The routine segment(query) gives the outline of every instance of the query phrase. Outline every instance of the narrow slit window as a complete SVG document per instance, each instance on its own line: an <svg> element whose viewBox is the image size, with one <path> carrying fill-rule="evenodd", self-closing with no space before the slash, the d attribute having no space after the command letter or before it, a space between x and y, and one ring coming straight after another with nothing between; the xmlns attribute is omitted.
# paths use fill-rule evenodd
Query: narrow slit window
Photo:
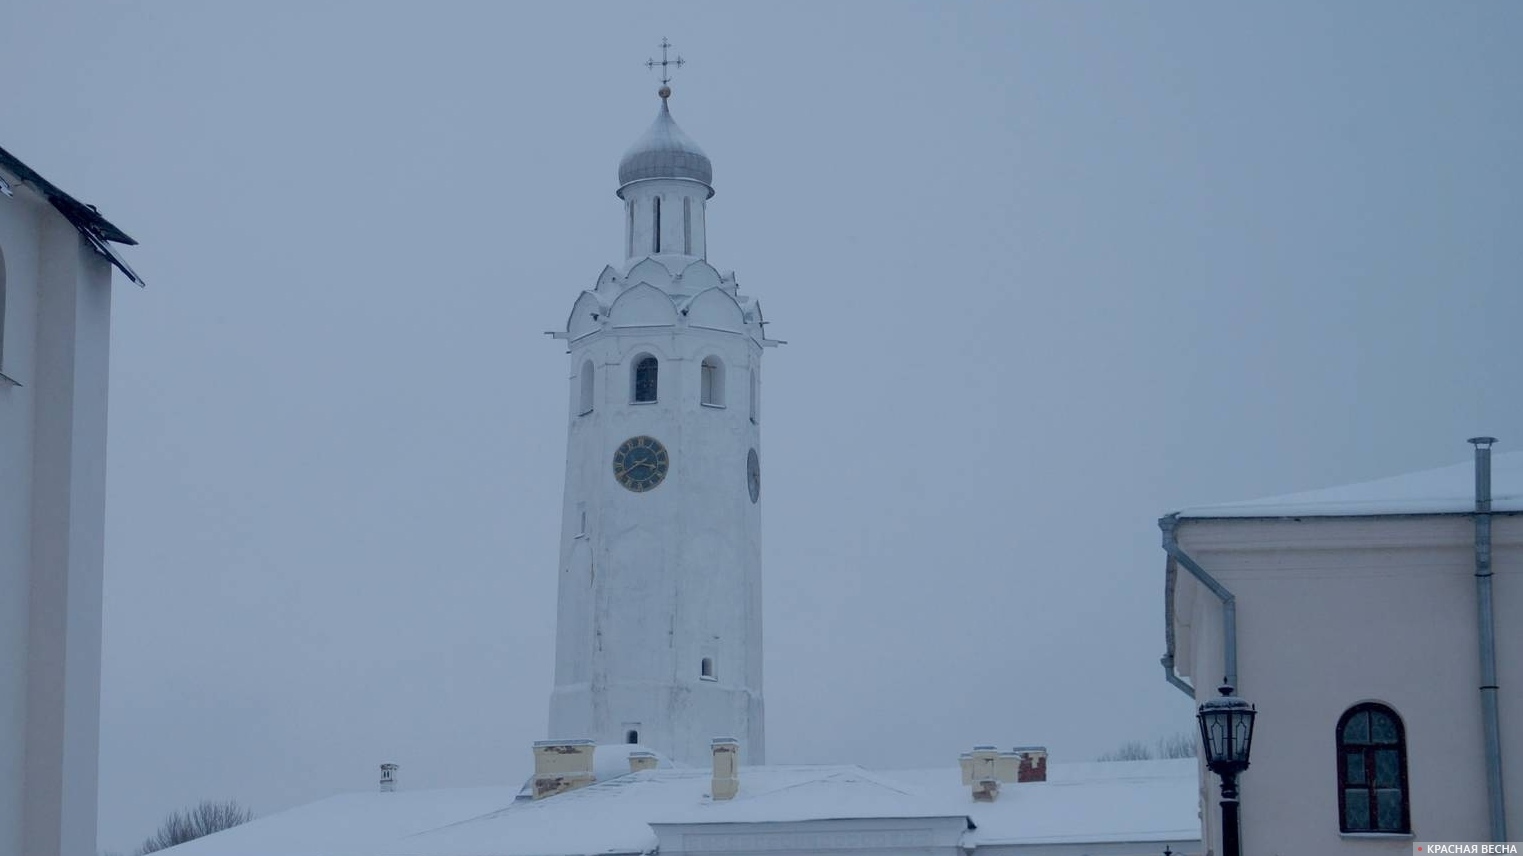
<svg viewBox="0 0 1523 856"><path fill-rule="evenodd" d="M633 401L637 403L657 402L659 364L655 357L647 355L637 359L634 370L633 387Z"/></svg>
<svg viewBox="0 0 1523 856"><path fill-rule="evenodd" d="M627 215L627 235L626 242L627 248L626 257L634 257L635 206L635 202L632 200L626 203Z"/></svg>
<svg viewBox="0 0 1523 856"><path fill-rule="evenodd" d="M587 531L587 519L586 502L578 502L577 506L579 518L578 531L578 535L585 535Z"/></svg>
<svg viewBox="0 0 1523 856"><path fill-rule="evenodd" d="M716 680L713 657L705 657L701 659L700 673L700 677L709 680Z"/></svg>
<svg viewBox="0 0 1523 856"><path fill-rule="evenodd" d="M710 406L724 406L724 376L722 363L715 357L711 356L704 359L701 364L701 403Z"/></svg>
<svg viewBox="0 0 1523 856"><path fill-rule="evenodd" d="M652 199L653 221L653 228L652 232L653 240L653 253L661 253L661 200L659 196Z"/></svg>
<svg viewBox="0 0 1523 856"><path fill-rule="evenodd" d="M691 255L692 242L691 237L691 197L684 197L683 204L684 255Z"/></svg>
<svg viewBox="0 0 1523 856"><path fill-rule="evenodd" d="M4 351L6 308L6 282L4 258L4 254L0 251L0 368L4 367Z"/></svg>
<svg viewBox="0 0 1523 856"><path fill-rule="evenodd" d="M579 415L585 415L592 412L594 408L594 370L593 363L589 360L583 363L580 374Z"/></svg>
<svg viewBox="0 0 1523 856"><path fill-rule="evenodd" d="M750 372L750 403L749 411L750 421L754 424L758 423L759 419L758 409L759 403L759 385L758 376L756 371L753 367Z"/></svg>

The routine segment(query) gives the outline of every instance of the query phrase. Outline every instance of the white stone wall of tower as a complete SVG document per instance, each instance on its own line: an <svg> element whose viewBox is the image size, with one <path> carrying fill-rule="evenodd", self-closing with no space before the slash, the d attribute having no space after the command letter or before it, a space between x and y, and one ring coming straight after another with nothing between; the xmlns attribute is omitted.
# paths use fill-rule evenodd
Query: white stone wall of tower
<svg viewBox="0 0 1523 856"><path fill-rule="evenodd" d="M110 271L107 261L88 248L74 227L29 187L12 180L15 198L0 198L0 289L4 290L0 352L0 381L0 853L84 856L95 853L98 748Z"/></svg>
<svg viewBox="0 0 1523 856"><path fill-rule="evenodd" d="M628 730L638 730L640 741L687 763L705 764L713 736L737 736L748 764L763 759L759 505L750 501L746 471L747 452L759 446L759 426L749 418L749 373L759 370L760 346L743 328L727 331L691 328L674 309L670 326L619 327L617 310L607 328L571 344L569 390L571 401L557 637L556 684L551 707L551 737L590 737L601 742L624 742ZM641 494L628 491L613 478L612 455L623 439L643 434L660 439L671 455L670 471L661 486ZM633 362L646 353L661 361L656 403L631 402ZM701 361L717 356L726 375L724 406L706 406L699 401ZM595 374L593 410L581 413L582 371L590 361ZM701 674L704 657L713 662L713 681Z"/></svg>
<svg viewBox="0 0 1523 856"><path fill-rule="evenodd" d="M698 182L678 179L649 179L632 183L623 189L625 204L625 258L641 258L652 255L679 255L706 258L706 211L708 187ZM656 230L654 201L658 197L662 202L660 224L661 241L659 253L655 248L654 237Z"/></svg>
<svg viewBox="0 0 1523 856"><path fill-rule="evenodd" d="M556 681L550 702L550 737L641 743L689 765L707 765L713 737L735 737L748 764L763 763L760 505L751 499L747 456L760 450L758 417L751 395L765 343L759 306L706 262L706 201L712 194L708 157L677 127L664 104L654 123L620 161L624 262L604 269L594 286L576 298L565 332L570 357L567 460L558 592ZM669 469L660 485L637 493L619 483L612 468L615 451L627 439L644 435L657 439L669 454ZM635 364L647 355L659 361L656 401L634 401ZM718 401L705 399L702 384L705 359L717 364L725 392Z"/></svg>

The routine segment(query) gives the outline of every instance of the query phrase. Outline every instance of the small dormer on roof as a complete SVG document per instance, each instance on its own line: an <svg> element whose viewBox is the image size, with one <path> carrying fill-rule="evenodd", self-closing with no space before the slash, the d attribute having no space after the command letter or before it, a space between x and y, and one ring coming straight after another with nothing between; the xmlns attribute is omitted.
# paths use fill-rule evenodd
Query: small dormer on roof
<svg viewBox="0 0 1523 856"><path fill-rule="evenodd" d="M706 198L713 197L711 161L699 146L677 125L670 112L668 102L671 92L669 85L660 88L661 108L654 122L646 131L626 152L620 162L618 172L620 187L618 194L623 199L628 185L638 181L654 179L676 179L697 181L706 187Z"/></svg>

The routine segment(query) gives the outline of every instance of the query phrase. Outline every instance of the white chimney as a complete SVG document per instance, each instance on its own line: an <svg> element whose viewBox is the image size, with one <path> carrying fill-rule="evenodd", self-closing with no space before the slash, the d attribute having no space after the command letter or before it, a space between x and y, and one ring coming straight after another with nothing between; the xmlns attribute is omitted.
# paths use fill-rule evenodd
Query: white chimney
<svg viewBox="0 0 1523 856"><path fill-rule="evenodd" d="M399 768L399 765L392 763L384 763L380 765L381 772L380 785L380 791L384 793L394 792L396 789L396 772Z"/></svg>
<svg viewBox="0 0 1523 856"><path fill-rule="evenodd" d="M532 797L536 800L592 784L596 779L593 771L595 742L587 739L536 741L533 745L535 768Z"/></svg>
<svg viewBox="0 0 1523 856"><path fill-rule="evenodd" d="M713 800L730 800L738 793L738 742L735 738L722 737L712 739L713 769L712 796Z"/></svg>
<svg viewBox="0 0 1523 856"><path fill-rule="evenodd" d="M1019 779L1019 768L1021 757L1016 751L1000 751L994 762L995 779L1004 783L1016 783Z"/></svg>
<svg viewBox="0 0 1523 856"><path fill-rule="evenodd" d="M658 763L658 757L654 753L647 751L634 751L629 753L628 760L631 773L657 768Z"/></svg>
<svg viewBox="0 0 1523 856"><path fill-rule="evenodd" d="M996 775L996 761L999 754L993 745L980 745L975 747L969 755L970 770L969 775L973 799L980 802L991 802L997 797L999 790L999 781Z"/></svg>

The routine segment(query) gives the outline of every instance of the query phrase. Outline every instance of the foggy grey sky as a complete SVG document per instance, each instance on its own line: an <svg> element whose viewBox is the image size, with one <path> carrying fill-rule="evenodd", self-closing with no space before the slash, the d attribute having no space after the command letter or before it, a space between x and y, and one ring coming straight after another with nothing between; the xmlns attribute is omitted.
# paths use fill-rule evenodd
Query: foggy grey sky
<svg viewBox="0 0 1523 856"><path fill-rule="evenodd" d="M547 720L569 371L562 343L544 337L622 250L615 165L659 108L644 62L664 35L689 62L673 83L672 113L715 162L709 259L761 300L781 347L765 355L762 436L768 761L945 766L973 743L1047 744L1056 763L1191 727L1191 704L1161 676L1163 559L1155 519L1177 506L1302 490L1463 461L1477 432L1523 449L1519 372L1523 209L1523 6L1513 3L1174 4L688 4L28 3L9 9L0 37L4 146L143 242L125 253L151 287L117 284L113 324L101 768L101 848L129 850L170 810L204 798L235 797L263 815L340 791L373 789L380 761L397 761L403 789L522 781Z"/></svg>

